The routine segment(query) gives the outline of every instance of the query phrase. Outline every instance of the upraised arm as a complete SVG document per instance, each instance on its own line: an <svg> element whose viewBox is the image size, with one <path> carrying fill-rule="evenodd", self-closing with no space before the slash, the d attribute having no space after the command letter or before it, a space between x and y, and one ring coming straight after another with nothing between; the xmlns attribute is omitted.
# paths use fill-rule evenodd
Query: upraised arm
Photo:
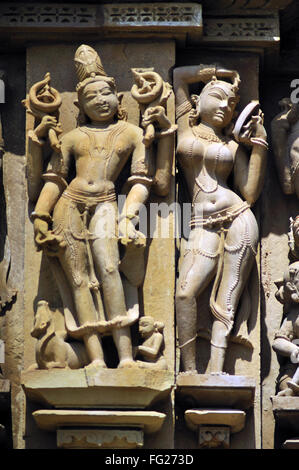
<svg viewBox="0 0 299 470"><path fill-rule="evenodd" d="M251 151L248 152L245 147L241 144L237 147L235 158L234 181L236 187L249 204L253 205L259 197L262 190L266 170L267 156L267 150L268 146L266 141L267 135L263 125L263 119L262 115L252 117L254 129L252 137L244 139L244 142L251 146Z"/></svg>

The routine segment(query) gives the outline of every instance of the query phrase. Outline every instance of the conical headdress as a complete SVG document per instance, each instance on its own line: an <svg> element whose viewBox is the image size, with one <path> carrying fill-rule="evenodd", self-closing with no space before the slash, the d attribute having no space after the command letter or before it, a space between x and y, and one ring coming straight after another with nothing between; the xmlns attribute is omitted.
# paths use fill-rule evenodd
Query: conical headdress
<svg viewBox="0 0 299 470"><path fill-rule="evenodd" d="M106 81L115 91L115 81L113 77L108 77L103 67L102 63L98 54L91 46L85 45L81 45L76 51L74 59L75 66L79 81L76 89L79 94L85 86L89 83L97 81Z"/></svg>
<svg viewBox="0 0 299 470"><path fill-rule="evenodd" d="M76 51L74 60L77 74L80 82L84 81L86 78L93 77L97 75L104 76L108 76L106 74L99 56L95 50L91 47L83 44Z"/></svg>

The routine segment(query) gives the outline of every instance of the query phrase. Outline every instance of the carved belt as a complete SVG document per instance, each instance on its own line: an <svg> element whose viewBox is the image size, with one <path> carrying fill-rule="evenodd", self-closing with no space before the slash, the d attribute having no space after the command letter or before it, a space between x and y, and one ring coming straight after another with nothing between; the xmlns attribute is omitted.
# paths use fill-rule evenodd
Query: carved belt
<svg viewBox="0 0 299 470"><path fill-rule="evenodd" d="M195 216L191 216L190 227L191 229L199 227L211 227L218 226L222 227L226 223L231 222L239 215L251 207L246 201L241 203L211 214L205 217Z"/></svg>
<svg viewBox="0 0 299 470"><path fill-rule="evenodd" d="M64 192L61 197L72 201L78 204L83 204L87 208L95 206L100 203L116 201L116 195L114 189L112 189L105 193L90 193L86 191L75 190L71 188L67 188Z"/></svg>

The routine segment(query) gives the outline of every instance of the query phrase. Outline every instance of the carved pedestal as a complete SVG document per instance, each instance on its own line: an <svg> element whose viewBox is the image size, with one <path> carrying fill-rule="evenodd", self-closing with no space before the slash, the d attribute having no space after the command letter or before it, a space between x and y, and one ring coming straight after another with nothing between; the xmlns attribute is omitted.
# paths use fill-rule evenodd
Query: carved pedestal
<svg viewBox="0 0 299 470"><path fill-rule="evenodd" d="M273 412L275 419L277 430L279 430L279 434L282 436L284 441L282 445L283 448L294 449L299 449L299 397L287 396L286 397L280 396L276 396L271 398Z"/></svg>
<svg viewBox="0 0 299 470"><path fill-rule="evenodd" d="M184 415L185 421L189 429L198 433L198 446L201 448L230 448L230 435L241 431L245 428L246 413L253 405L255 393L255 382L252 378L240 376L197 374L183 374L178 375L177 384L177 399L181 406L185 408Z"/></svg>
<svg viewBox="0 0 299 470"><path fill-rule="evenodd" d="M143 447L144 441L144 434L149 434L158 432L163 424L165 417L164 413L145 411L110 411L90 410L86 411L82 410L38 410L32 414L39 428L48 431L57 431L57 447L62 448L115 448L120 449L139 448Z"/></svg>
<svg viewBox="0 0 299 470"><path fill-rule="evenodd" d="M185 419L188 427L192 430L198 432L199 441L198 442L200 448L229 448L230 442L230 433L235 433L239 432L244 428L246 413L240 410L226 409L192 409L185 412Z"/></svg>
<svg viewBox="0 0 299 470"><path fill-rule="evenodd" d="M173 387L174 380L172 372L166 371L157 371L143 370L137 367L128 369L100 369L88 368L77 370L59 370L55 369L46 371L40 370L24 373L22 377L22 384L27 397L30 401L53 407L55 409L41 409L33 412L33 417L38 427L43 430L57 433L57 446L61 448L141 448L144 444L144 434L154 434L160 430L164 422L166 414L155 411L148 411L153 405L165 400L169 395Z"/></svg>

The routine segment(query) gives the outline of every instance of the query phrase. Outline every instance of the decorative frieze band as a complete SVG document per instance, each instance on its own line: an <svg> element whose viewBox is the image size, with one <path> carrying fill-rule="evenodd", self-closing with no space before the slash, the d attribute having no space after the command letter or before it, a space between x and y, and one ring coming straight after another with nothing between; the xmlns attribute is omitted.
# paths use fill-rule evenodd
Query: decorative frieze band
<svg viewBox="0 0 299 470"><path fill-rule="evenodd" d="M202 5L195 3L137 3L130 3L94 5L62 4L0 4L0 28L7 29L13 28L15 32L44 28L48 30L62 30L66 32L70 30L79 29L101 30L113 35L137 33L141 35L149 33L159 35L159 33L173 37L178 37L182 34L189 35L190 39L197 42L201 41L202 33L205 42L211 42L228 41L253 44L260 43L272 44L279 39L279 22L278 13L248 15L241 17L227 16L215 17L210 15L206 16L203 25L202 16Z"/></svg>
<svg viewBox="0 0 299 470"><path fill-rule="evenodd" d="M116 4L104 5L104 24L109 27L137 27L157 26L160 28L176 27L195 28L202 28L202 14L201 5L193 3L159 3L153 4L133 3L127 4Z"/></svg>
<svg viewBox="0 0 299 470"><path fill-rule="evenodd" d="M154 27L161 29L171 28L202 29L202 12L201 5L194 3L157 3L153 4L135 3L122 4L89 5L79 6L76 4L46 4L42 5L36 4L2 4L0 7L0 27L28 27L32 28L37 27L71 27L124 28L136 29L141 28L151 29Z"/></svg>
<svg viewBox="0 0 299 470"><path fill-rule="evenodd" d="M241 42L245 41L256 42L274 42L278 41L280 37L279 20L278 14L274 14L270 17L266 17L226 18L219 19L215 18L209 18L204 21L204 38L209 41L213 42L224 41L236 41Z"/></svg>
<svg viewBox="0 0 299 470"><path fill-rule="evenodd" d="M75 4L70 4L66 6L62 4L5 4L0 5L0 27L28 28L41 27L64 27L73 26L77 27L96 26L96 6L94 5L79 6Z"/></svg>

